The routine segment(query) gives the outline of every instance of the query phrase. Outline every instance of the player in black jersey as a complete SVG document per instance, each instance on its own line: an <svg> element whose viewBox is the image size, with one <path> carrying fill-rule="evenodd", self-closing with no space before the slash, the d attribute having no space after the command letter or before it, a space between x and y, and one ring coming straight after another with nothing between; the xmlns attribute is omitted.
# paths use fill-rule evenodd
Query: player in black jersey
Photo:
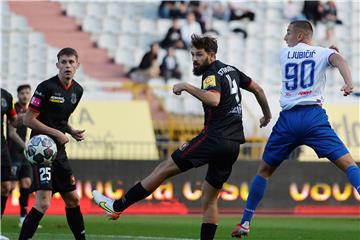
<svg viewBox="0 0 360 240"><path fill-rule="evenodd" d="M185 91L202 101L205 114L205 126L202 132L188 143L181 147L172 154L172 159L161 162L152 173L132 188L120 199L115 201L93 190L94 201L108 213L112 219L117 219L124 210L134 203L146 197L156 190L163 181L175 175L193 168L208 164L208 171L204 182L202 199L203 205L203 222L200 235L202 240L213 239L216 231L218 220L217 202L218 196L223 184L228 178L231 172L233 164L238 157L240 144L244 142L240 87L254 94L261 108L264 115L260 120L260 127L266 126L271 118L270 110L264 93L261 87L240 71L236 67L228 65L216 60L217 44L216 39L207 36L203 37L192 35L191 50L194 74L198 76L202 75L202 86L198 88L187 83L181 83L174 85L173 92L178 95Z"/></svg>
<svg viewBox="0 0 360 240"><path fill-rule="evenodd" d="M11 182L15 178L14 174L11 170L11 165L12 163L6 139L4 133L4 116L6 115L8 121L13 127L17 127L22 125L22 115L17 115L14 107L12 95L7 91L1 88L1 219L5 211L6 203L7 199L13 189ZM5 239L7 239L3 236L0 236Z"/></svg>
<svg viewBox="0 0 360 240"><path fill-rule="evenodd" d="M28 200L29 196L29 189L31 185L32 177L32 169L30 163L26 159L24 153L25 144L27 133L27 127L23 126L15 128L9 124L7 130L8 128L8 143L10 154L12 161L12 170L15 174L15 178L12 183L12 187L15 188L17 181L19 181L20 193L19 201L20 209L20 217L19 226L21 226L24 220L27 213ZM28 106L31 95L31 87L27 84L23 84L25 85L20 85L17 89L18 102L15 103L15 107L16 113L25 113Z"/></svg>
<svg viewBox="0 0 360 240"><path fill-rule="evenodd" d="M83 94L83 88L72 78L79 66L77 51L71 48L64 48L58 53L57 57L58 61L56 65L60 72L57 75L43 82L38 85L30 102L29 107L24 117L24 124L32 129L31 136L42 134L48 135L53 138L57 145L58 153L55 160L51 165L33 165L33 183L36 193L36 198L34 206L24 220L19 239L30 239L34 234L41 219L50 205L52 194L56 192L60 193L66 205L66 215L69 226L74 235L75 239L85 239L85 231L83 218L79 204L79 197L76 191L76 183L65 150L65 145L69 140L65 133L70 134L75 140L80 141L84 139L84 130L76 130L71 127L68 122L70 116L77 106Z"/></svg>

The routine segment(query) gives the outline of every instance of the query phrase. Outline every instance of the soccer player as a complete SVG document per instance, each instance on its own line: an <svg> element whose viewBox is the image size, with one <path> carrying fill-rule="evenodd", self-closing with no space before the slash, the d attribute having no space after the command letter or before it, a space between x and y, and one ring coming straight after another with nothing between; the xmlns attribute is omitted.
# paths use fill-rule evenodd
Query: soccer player
<svg viewBox="0 0 360 240"><path fill-rule="evenodd" d="M323 101L322 93L326 84L325 70L332 66L337 67L345 83L341 89L345 97L351 94L353 89L351 74L348 66L342 57L333 49L312 46L313 29L309 21L294 21L289 24L284 39L289 47L281 50L280 59L282 78L282 90L280 100L282 110L270 136L263 154L263 160L260 165L257 174L254 178L252 183L242 219L233 231L231 236L238 237L248 235L250 228L250 223L257 206L264 195L268 180L277 168L289 155L295 148L301 145L307 145L314 149L319 157L326 157L340 169L345 172L349 181L360 194L360 171L347 149L331 127L325 111L321 106Z"/></svg>
<svg viewBox="0 0 360 240"><path fill-rule="evenodd" d="M208 164L208 171L202 189L203 219L200 236L201 240L208 240L214 238L218 222L218 216L217 201L219 193L224 183L230 175L233 163L237 160L240 144L245 143L242 123L241 88L251 92L255 95L264 115L260 120L260 127L266 126L271 118L271 114L264 91L257 83L235 67L216 60L217 42L213 37L192 35L191 46L191 52L193 64L193 73L197 76L202 76L201 89L187 83L180 83L173 86L173 93L180 96L184 90L202 102L205 114L204 129L200 134L174 152L171 159L162 162L144 179L133 187L119 200L115 200L108 198L96 191L93 191L94 201L109 214L112 219L117 219L124 210L136 202L145 198L158 188L161 183L171 177L195 167L199 167Z"/></svg>
<svg viewBox="0 0 360 240"><path fill-rule="evenodd" d="M59 70L57 75L40 83L37 87L24 117L24 124L28 127L32 129L31 136L42 134L50 136L56 142L58 152L55 161L50 165L32 165L33 170L34 186L36 193L36 198L34 206L25 218L20 234L19 239L23 240L32 238L37 228L39 223L49 206L53 193L59 192L64 200L66 207L66 217L70 228L73 233L75 239L85 239L85 231L83 218L79 204L79 197L76 191L76 183L65 150L65 145L69 140L65 133L70 134L75 140L80 141L84 139L84 130L75 130L69 125L68 120L71 114L77 106L83 94L83 88L72 78L79 66L78 55L77 51L71 48L63 48L57 55L58 62L55 64Z"/></svg>
<svg viewBox="0 0 360 240"><path fill-rule="evenodd" d="M31 185L32 179L32 169L30 163L26 159L24 153L27 130L26 126L17 127L16 129L9 124L8 127L8 144L12 161L12 169L15 175L15 179L12 181L12 188L14 188L18 180L20 184L20 196L19 200L20 206L20 213L19 226L21 227L27 213L28 202L29 194L29 189ZM31 87L27 84L23 84L25 85L20 85L17 89L18 102L15 103L15 109L17 113L25 113L29 103L31 95Z"/></svg>
<svg viewBox="0 0 360 240"><path fill-rule="evenodd" d="M1 88L1 219L5 210L7 199L13 189L11 182L15 177L13 172L11 169L11 159L6 139L4 133L4 116L7 115L7 121L14 127L21 126L22 122L22 115L17 115L14 107L12 95L7 91ZM0 235L1 239L8 239L1 235Z"/></svg>

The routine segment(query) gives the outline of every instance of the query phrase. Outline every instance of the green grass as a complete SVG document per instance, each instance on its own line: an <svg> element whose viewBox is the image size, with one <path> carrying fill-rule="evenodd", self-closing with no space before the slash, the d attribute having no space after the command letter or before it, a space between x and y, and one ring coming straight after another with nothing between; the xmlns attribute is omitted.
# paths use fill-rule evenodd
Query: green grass
<svg viewBox="0 0 360 240"><path fill-rule="evenodd" d="M137 239L154 240L199 239L199 233L201 220L201 216L122 216L118 221L112 221L108 220L103 216L85 216L87 239ZM314 218L292 217L256 217L252 223L251 235L246 239L251 240L325 240L331 239L342 240L360 240L360 218ZM64 239L73 239L72 235L67 225L66 216L45 216L41 222L43 228L38 230L33 239L53 240ZM4 216L1 222L1 230L3 234L11 239L17 239L20 229L18 226L18 217L12 216ZM235 224L240 219L237 217L222 216L215 239L231 239L230 234Z"/></svg>

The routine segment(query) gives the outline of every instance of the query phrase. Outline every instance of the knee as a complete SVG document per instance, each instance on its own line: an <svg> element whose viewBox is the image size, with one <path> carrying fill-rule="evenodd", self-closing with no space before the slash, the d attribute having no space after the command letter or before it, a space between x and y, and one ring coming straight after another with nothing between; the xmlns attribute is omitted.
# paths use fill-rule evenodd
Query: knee
<svg viewBox="0 0 360 240"><path fill-rule="evenodd" d="M258 170L257 174L264 178L268 180L271 176L275 170L277 168L272 167L269 165L265 164L261 164Z"/></svg>
<svg viewBox="0 0 360 240"><path fill-rule="evenodd" d="M165 160L155 169L157 175L163 179L161 180L165 180L174 175L175 169L174 170L174 165L175 163L169 160Z"/></svg>
<svg viewBox="0 0 360 240"><path fill-rule="evenodd" d="M74 208L80 205L80 200L78 195L72 195L72 196L68 198L65 202L66 208Z"/></svg>
<svg viewBox="0 0 360 240"><path fill-rule="evenodd" d="M8 197L13 189L11 182L2 182L1 187L1 196Z"/></svg>
<svg viewBox="0 0 360 240"><path fill-rule="evenodd" d="M39 211L43 213L45 213L50 206L50 201L46 199L41 199L43 200L37 200L35 203L34 207Z"/></svg>
<svg viewBox="0 0 360 240"><path fill-rule="evenodd" d="M216 207L217 205L217 199L219 198L210 198L205 195L206 196L203 196L201 200L202 202L202 206L203 210L204 210L208 209L212 207Z"/></svg>
<svg viewBox="0 0 360 240"><path fill-rule="evenodd" d="M26 178L22 180L20 184L21 189L22 188L29 189L31 185L31 180L30 178Z"/></svg>

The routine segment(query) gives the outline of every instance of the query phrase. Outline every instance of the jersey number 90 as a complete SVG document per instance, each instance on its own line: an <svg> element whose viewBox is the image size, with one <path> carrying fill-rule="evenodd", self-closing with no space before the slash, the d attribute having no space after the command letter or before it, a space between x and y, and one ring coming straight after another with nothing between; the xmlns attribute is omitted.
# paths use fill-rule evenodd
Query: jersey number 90
<svg viewBox="0 0 360 240"><path fill-rule="evenodd" d="M314 81L315 61L311 60L306 60L301 63L302 64L292 63L287 63L285 66L285 77L288 81L285 84L285 88L290 91L294 91L298 88L299 80L300 78L300 87L304 89L311 87L314 83ZM300 75L299 72L299 66L300 68ZM308 77L305 73L309 74Z"/></svg>

